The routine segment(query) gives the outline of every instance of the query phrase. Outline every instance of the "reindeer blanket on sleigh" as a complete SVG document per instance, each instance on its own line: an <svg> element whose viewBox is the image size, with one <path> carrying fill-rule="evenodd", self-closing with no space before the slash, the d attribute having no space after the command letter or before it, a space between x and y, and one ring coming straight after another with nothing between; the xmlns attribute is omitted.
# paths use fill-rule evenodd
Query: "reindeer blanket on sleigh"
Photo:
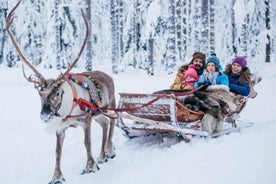
<svg viewBox="0 0 276 184"><path fill-rule="evenodd" d="M214 133L221 132L223 128L223 122L235 122L235 115L240 113L244 107L248 98L255 98L257 95L257 93L253 87L263 79L252 74L252 80L250 86L250 93L248 97L244 97L240 95L235 94L229 91L229 88L223 85L212 85L208 87L204 90L197 91L190 95L186 96L178 97L177 100L190 109L198 112L202 112L205 114L201 120L201 129L210 133Z"/></svg>
<svg viewBox="0 0 276 184"><path fill-rule="evenodd" d="M205 113L201 121L201 129L210 133L218 132L222 131L222 126L224 121L227 116L233 112L235 112L238 107L240 103L239 97L238 97L228 91L230 89L223 85L211 85L204 90L195 92L187 96L181 96L177 98L177 100L193 111L201 112Z"/></svg>

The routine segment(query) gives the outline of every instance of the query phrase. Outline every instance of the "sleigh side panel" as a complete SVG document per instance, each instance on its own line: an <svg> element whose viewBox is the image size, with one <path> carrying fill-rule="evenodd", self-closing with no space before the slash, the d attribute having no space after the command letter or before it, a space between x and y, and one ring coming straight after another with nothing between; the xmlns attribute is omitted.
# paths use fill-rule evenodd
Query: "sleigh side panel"
<svg viewBox="0 0 276 184"><path fill-rule="evenodd" d="M120 108L126 109L130 110L128 112L130 115L138 117L157 121L166 122L171 122L171 123L176 121L176 111L175 100L175 96L170 94L166 95L164 95L159 99L153 103L152 104L148 104L151 100L155 100L154 99L159 97L159 95L151 94L138 94L120 93Z"/></svg>

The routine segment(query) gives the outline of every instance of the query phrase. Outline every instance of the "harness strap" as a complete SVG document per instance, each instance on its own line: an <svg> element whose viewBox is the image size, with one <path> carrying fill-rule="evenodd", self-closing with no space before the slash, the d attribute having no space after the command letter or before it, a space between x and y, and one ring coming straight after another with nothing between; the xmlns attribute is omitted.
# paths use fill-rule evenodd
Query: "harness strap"
<svg viewBox="0 0 276 184"><path fill-rule="evenodd" d="M148 102L140 106L132 108L103 108L105 107L101 108L102 111L111 110L115 111L116 112L132 112L144 107L152 104L163 97L167 95L168 94L161 94L163 95L159 95Z"/></svg>
<svg viewBox="0 0 276 184"><path fill-rule="evenodd" d="M72 84L73 83L68 80L65 81L68 83L72 90L73 95L73 99L78 98L77 97L77 92L75 86ZM73 102L69 115L67 115L64 119L63 117L63 121L66 121L69 117L73 117L71 115L74 108L76 107L77 103L73 100Z"/></svg>
<svg viewBox="0 0 276 184"><path fill-rule="evenodd" d="M103 111L110 110L117 112L133 112L144 107L152 104L160 99L165 96L169 94L172 94L176 96L184 96L189 95L203 88L205 86L203 85L202 85L197 88L187 92L188 91L181 91L171 90L165 91L169 93L160 94L156 93L159 96L157 96L148 102L140 106L131 108L101 108L99 109Z"/></svg>

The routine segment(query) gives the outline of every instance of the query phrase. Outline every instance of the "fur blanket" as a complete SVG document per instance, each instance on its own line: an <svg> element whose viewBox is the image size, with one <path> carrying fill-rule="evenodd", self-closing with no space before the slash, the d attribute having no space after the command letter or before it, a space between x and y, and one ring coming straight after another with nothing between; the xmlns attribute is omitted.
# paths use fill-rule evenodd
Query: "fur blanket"
<svg viewBox="0 0 276 184"><path fill-rule="evenodd" d="M222 129L223 122L226 116L232 112L236 111L237 107L240 103L239 99L231 93L229 92L229 88L223 85L211 85L203 91L197 91L190 95L177 98L182 104L195 111L201 111L205 114L201 120L201 124L202 130L211 133L216 132L220 132Z"/></svg>

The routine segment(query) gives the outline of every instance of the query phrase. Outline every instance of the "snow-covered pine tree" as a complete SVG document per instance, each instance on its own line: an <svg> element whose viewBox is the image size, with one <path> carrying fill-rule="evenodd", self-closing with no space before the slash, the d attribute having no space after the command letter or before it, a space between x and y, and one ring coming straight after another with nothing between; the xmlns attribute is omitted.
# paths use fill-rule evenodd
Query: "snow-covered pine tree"
<svg viewBox="0 0 276 184"><path fill-rule="evenodd" d="M42 37L43 37L43 26L42 20L43 14L41 6L41 0L36 0L38 1L31 0L31 4L34 11L33 10L31 14L27 14L29 20L30 20L27 30L28 39L27 43L24 47L25 52L28 54L28 59L33 62L31 63L35 66L39 65L42 61L43 47ZM30 8L28 7L27 7L25 8Z"/></svg>
<svg viewBox="0 0 276 184"><path fill-rule="evenodd" d="M264 3L261 1L257 2L257 0L254 4L254 7L253 11L250 12L250 18L248 28L248 51L247 55L252 58L256 57L260 54L261 48L259 40L261 35L260 34L261 30L265 27L263 23L262 18L258 15L261 15L261 9L264 9Z"/></svg>

